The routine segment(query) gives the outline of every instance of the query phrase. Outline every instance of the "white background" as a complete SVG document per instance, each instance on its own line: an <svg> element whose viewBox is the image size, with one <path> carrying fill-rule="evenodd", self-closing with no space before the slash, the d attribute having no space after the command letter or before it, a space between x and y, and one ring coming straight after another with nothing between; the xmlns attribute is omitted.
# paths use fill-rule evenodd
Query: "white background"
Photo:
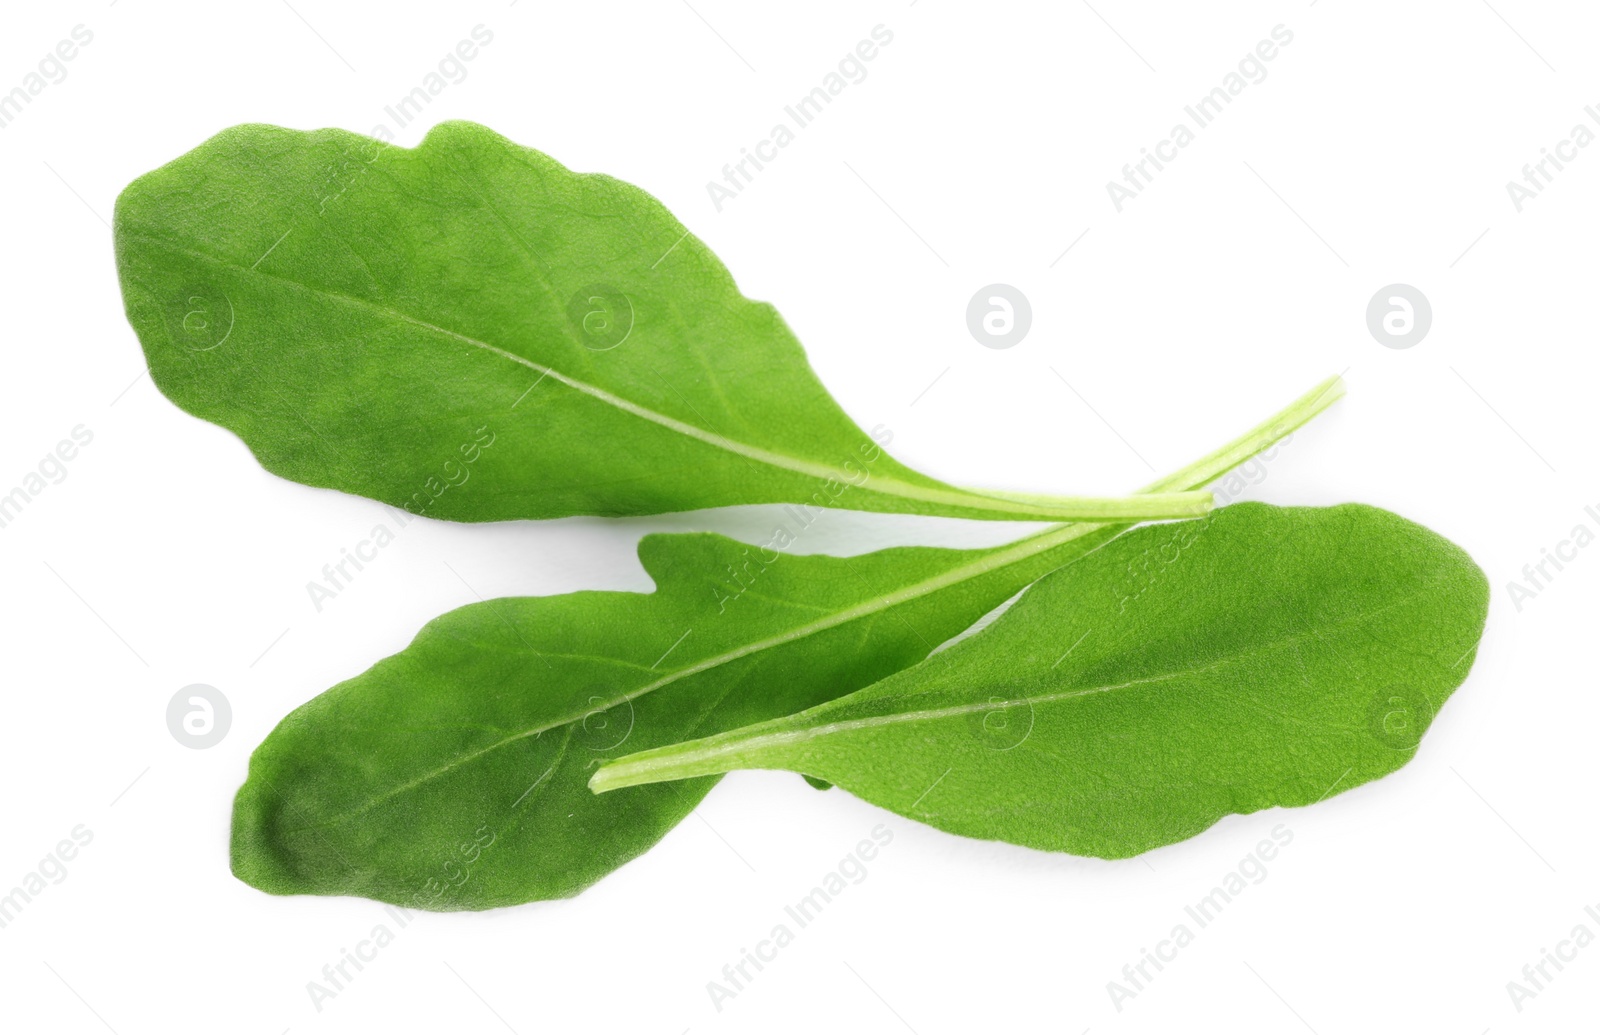
<svg viewBox="0 0 1600 1035"><path fill-rule="evenodd" d="M1505 188L1600 103L1593 7L1534 0L1195 4L1082 3L564 4L120 3L9 4L0 19L0 91L11 89L80 23L94 40L1 134L0 494L11 489L80 423L94 440L0 537L4 693L0 740L0 891L20 880L78 823L94 840L0 935L0 1028L21 1032L815 1032L1397 1032L1573 1032L1600 1007L1600 946L1587 949L1519 1013L1506 986L1600 903L1594 792L1597 548L1584 552L1519 611L1507 586L1581 522L1596 530L1594 289L1600 146L1587 149L1518 213ZM412 146L433 121L472 118L581 170L607 171L655 193L724 259L748 294L778 304L829 388L862 425L889 424L898 458L948 481L1060 493L1126 491L1233 436L1327 375L1345 371L1351 396L1290 444L1246 496L1281 503L1371 502L1431 526L1470 550L1494 583L1489 626L1476 666L1404 771L1312 808L1228 819L1194 840L1114 864L950 837L776 772L735 774L656 849L576 899L477 914L420 915L337 997L314 1010L306 984L387 917L368 900L268 897L227 871L228 811L251 749L289 709L404 645L429 617L483 596L648 588L632 546L649 529L762 532L770 517L753 511L467 527L419 521L319 614L304 586L372 527L378 505L269 477L230 434L182 414L152 387L120 304L106 219L126 182L240 121L368 131L478 24L494 41L397 141ZM705 988L879 822L895 836L868 871L719 1014ZM855 84L719 214L705 189L879 23L895 36ZM1106 988L1280 822L1295 836L1267 871L1120 1013ZM1120 214L1104 188L1281 23L1294 38L1253 84ZM1024 527L836 514L806 549L855 553L890 543L998 543ZM982 349L965 330L967 299L991 282L1016 284L1033 302L1032 332L1010 350ZM176 689L196 681L221 688L235 711L227 739L199 752L174 741L164 711ZM1363 315L1374 292L1400 281L1431 299L1432 331L1407 351L1375 342Z"/></svg>

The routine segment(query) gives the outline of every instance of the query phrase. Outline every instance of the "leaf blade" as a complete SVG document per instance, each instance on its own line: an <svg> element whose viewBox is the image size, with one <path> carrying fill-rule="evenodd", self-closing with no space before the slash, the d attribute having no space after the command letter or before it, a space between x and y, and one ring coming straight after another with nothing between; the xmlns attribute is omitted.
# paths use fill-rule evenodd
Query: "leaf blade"
<svg viewBox="0 0 1600 1035"><path fill-rule="evenodd" d="M747 767L796 769L940 829L1060 851L1118 859L1194 835L1228 814L1310 803L1399 769L1444 701L1465 676L1488 610L1484 574L1453 544L1392 514L1354 505L1316 510L1240 503L1202 521L1137 530L1038 583L993 626L952 649L863 690L792 717L603 765L590 784L597 790ZM1133 565L1171 548L1177 558L1129 597L1112 592ZM1407 607L1425 607L1424 615L1393 627L1375 621ZM1263 539L1273 544L1275 572L1258 561ZM1058 658L1038 648L1041 636L1068 649ZM1237 595L1241 578L1253 580L1257 598ZM1387 725L1402 713L1413 724L1404 731ZM1294 630L1275 640L1265 630Z"/></svg>
<svg viewBox="0 0 1600 1035"><path fill-rule="evenodd" d="M298 482L359 493L440 518L474 520L653 513L746 503L783 502L995 519L1140 519L1203 513L1210 504L1201 493L1022 501L957 489L903 467L849 419L825 391L773 307L744 298L717 259L648 194L608 177L580 175L470 123L444 123L410 151L331 129L304 134L265 126L236 127L133 183L118 199L114 234L125 303L158 387L183 409L239 434L266 468ZM646 265L651 250L669 243L673 261Z"/></svg>
<svg viewBox="0 0 1600 1035"><path fill-rule="evenodd" d="M627 743L660 743L695 734L708 722L775 714L819 700L833 683L852 685L913 661L1006 588L997 578L980 591L973 576L929 606L928 592L899 604L897 619L874 626L868 647L860 627L889 608L858 606L923 575L935 577L969 557L966 551L895 550L859 558L784 557L761 574L761 600L738 600L740 629L709 630L703 623L715 614L712 575L741 560L748 547L715 535L684 535L644 539L640 556L659 585L655 594L582 593L471 604L432 622L406 650L301 707L258 748L235 809L234 872L251 884L275 892L355 893L426 908L480 908L574 893L649 846L683 817L714 781L652 791L629 802L602 803L584 788L592 764L616 748L606 731L628 730ZM417 901L426 886L428 859L385 841L387 832L402 826L432 847L462 841L484 824L493 830L496 854L450 899ZM739 691L786 666L802 666L812 674L803 690L741 697ZM687 629L691 631L673 654L677 667L662 675L650 663ZM832 605L836 614L817 620L809 609ZM538 818L517 819L536 805Z"/></svg>

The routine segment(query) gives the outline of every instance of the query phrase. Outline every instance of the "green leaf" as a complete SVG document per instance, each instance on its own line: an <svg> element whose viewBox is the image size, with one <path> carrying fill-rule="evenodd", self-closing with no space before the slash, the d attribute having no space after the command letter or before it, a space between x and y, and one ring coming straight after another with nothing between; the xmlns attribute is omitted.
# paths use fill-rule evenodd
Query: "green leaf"
<svg viewBox="0 0 1600 1035"><path fill-rule="evenodd" d="M407 649L296 709L258 747L234 806L233 871L249 884L274 893L356 894L426 909L477 909L573 894L648 848L695 807L715 779L649 786L597 797L586 786L597 765L613 757L788 714L869 684L916 662L1043 574L1107 541L1125 526L1081 524L1058 527L1010 545L981 550L891 549L856 557L796 556L708 534L648 536L640 543L640 559L658 586L652 594L596 592L490 601L452 611L426 626ZM1341 384L1334 378L1231 444L1158 483L1158 487L1204 485L1289 433L1340 396Z"/></svg>
<svg viewBox="0 0 1600 1035"><path fill-rule="evenodd" d="M893 435L880 426L870 437L825 392L788 327L771 306L744 298L721 263L650 195L607 176L578 174L475 123L449 122L434 128L416 149L400 148L338 130L303 132L258 125L234 127L130 185L117 200L114 237L125 304L157 386L182 409L236 432L266 468L288 479L368 496L430 516L465 521L659 513L730 505L783 502L971 518L1138 519L1204 514L1210 505L1205 493L1159 494L1117 500L989 495L954 488L899 465L881 449Z"/></svg>
<svg viewBox="0 0 1600 1035"><path fill-rule="evenodd" d="M793 769L824 780L890 810L954 833L1085 855L1119 859L1193 836L1228 814L1311 804L1396 770L1414 755L1420 736L1469 670L1486 619L1488 588L1484 573L1450 541L1391 513L1362 505L1282 509L1251 503L1222 508L1209 519L1141 528L1041 580L985 631L870 687L793 716L625 758L600 768L591 784L598 791L748 768Z"/></svg>

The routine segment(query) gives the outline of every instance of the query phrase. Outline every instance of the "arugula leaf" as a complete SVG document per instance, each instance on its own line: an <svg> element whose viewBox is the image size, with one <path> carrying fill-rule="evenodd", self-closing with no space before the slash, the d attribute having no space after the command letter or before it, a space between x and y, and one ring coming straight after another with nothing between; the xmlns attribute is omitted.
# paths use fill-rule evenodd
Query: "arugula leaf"
<svg viewBox="0 0 1600 1035"><path fill-rule="evenodd" d="M657 513L740 504L784 502L971 518L1131 520L1204 514L1211 503L1205 493L1148 494L1127 499L1055 498L969 492L920 475L886 455L887 430L867 435L827 395L786 324L771 306L744 298L721 263L650 195L607 176L578 174L475 123L451 122L435 127L417 149L400 148L338 130L301 132L261 125L236 126L127 187L115 206L116 253L126 308L158 387L182 409L237 433L267 469L294 481L361 494L431 516L466 521Z"/></svg>
<svg viewBox="0 0 1600 1035"><path fill-rule="evenodd" d="M590 784L597 792L748 768L792 769L830 782L875 804L951 832L1083 855L1122 858L1196 835L1227 814L1311 804L1391 772L1412 758L1424 730L1469 669L1487 616L1488 580L1464 552L1440 536L1386 511L1360 505L1283 509L1252 503L1222 508L1208 519L1138 529L1040 581L989 628L914 667L806 712L695 741L643 752L600 767Z"/></svg>
<svg viewBox="0 0 1600 1035"><path fill-rule="evenodd" d="M788 555L709 534L651 535L640 542L639 557L659 588L651 594L595 592L489 601L464 607L432 621L405 650L296 709L257 747L235 805L231 862L239 878L270 893L357 894L418 908L476 909L571 895L644 851L694 808L715 779L643 787L598 798L586 786L596 766L609 758L788 714L870 684L918 661L1038 577L1107 541L1127 526L1064 525L1009 545L981 550L895 548L852 558ZM1157 488L1203 486L1292 431L1340 396L1343 386L1333 378L1239 439L1157 484Z"/></svg>

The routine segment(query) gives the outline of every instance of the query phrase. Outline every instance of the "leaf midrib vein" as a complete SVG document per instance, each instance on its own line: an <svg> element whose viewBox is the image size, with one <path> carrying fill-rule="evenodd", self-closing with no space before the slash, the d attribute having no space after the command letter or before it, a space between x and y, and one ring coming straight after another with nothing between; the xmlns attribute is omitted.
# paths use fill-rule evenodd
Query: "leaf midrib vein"
<svg viewBox="0 0 1600 1035"><path fill-rule="evenodd" d="M1269 652L1296 645L1309 638L1319 638L1330 631L1363 624L1390 611L1410 603L1431 587L1424 585L1407 595L1373 611L1364 611L1329 626L1307 629L1260 645L1254 649L1223 657L1207 664L1148 676L1121 683L1067 690L997 702L990 699L966 704L870 716L801 729L762 734L720 745L700 753L685 752L674 757L674 761L702 761L724 754L782 746L843 732L953 717L1001 709L1046 704L1194 676L1235 665ZM884 698L888 703L905 698Z"/></svg>

